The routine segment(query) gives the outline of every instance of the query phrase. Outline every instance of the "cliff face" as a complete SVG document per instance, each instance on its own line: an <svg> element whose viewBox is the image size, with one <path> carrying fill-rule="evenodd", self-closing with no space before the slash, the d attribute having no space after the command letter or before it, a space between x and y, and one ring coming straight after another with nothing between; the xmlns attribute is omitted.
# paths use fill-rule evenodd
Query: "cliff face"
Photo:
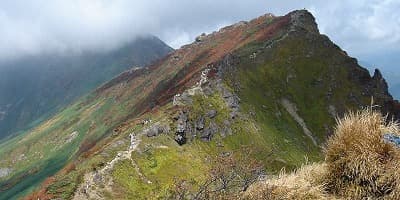
<svg viewBox="0 0 400 200"><path fill-rule="evenodd" d="M325 36L320 34L313 16L308 11L300 10L278 17L268 14L247 22L241 22L224 28L211 34L199 36L194 43L182 47L158 62L144 68L128 70L107 83L17 140L8 141L0 146L0 156L9 155L0 165L4 169L12 169L3 179L1 197L14 197L17 190L29 191L49 176L38 191L28 198L93 198L97 199L124 198L168 197L175 186L174 178L191 180L193 191L201 183L208 180L208 174L213 174L220 156L234 155L239 158L244 155L249 160L240 164L258 162L267 173L275 173L283 167L293 169L305 162L304 157L312 161L321 160L321 147L332 130L336 117L347 111L371 105L371 97L384 111L398 116L399 108L388 92L386 82L377 70L372 78L368 72ZM28 182L23 177L30 177Z"/></svg>

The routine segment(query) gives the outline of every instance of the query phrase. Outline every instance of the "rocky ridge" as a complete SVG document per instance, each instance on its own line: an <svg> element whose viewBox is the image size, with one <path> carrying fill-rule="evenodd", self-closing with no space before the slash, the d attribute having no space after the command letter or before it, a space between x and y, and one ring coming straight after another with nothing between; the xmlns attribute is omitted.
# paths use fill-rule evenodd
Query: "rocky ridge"
<svg viewBox="0 0 400 200"><path fill-rule="evenodd" d="M68 135L76 131L80 134L71 142L77 144L75 158L67 162L75 164L75 169L62 170L30 197L35 198L85 195L86 180L93 189L95 198L132 198L167 198L176 185L170 180L181 179L200 184L217 171L215 162L230 155L251 159L248 163L261 162L268 173L277 173L282 167L293 169L304 164L304 155L311 161L321 160L321 146L329 135L335 122L335 117L349 110L371 105L371 95L374 99L374 103L395 117L399 110L396 103L387 91L387 85L377 71L373 77L327 37L319 34L314 18L308 11L300 10L278 17L267 15L245 22L223 28L217 32L199 37L193 44L184 46L158 62L145 68L127 71L100 87L89 97L73 105L67 114L63 113L45 126L40 126L32 135L38 137L43 134L42 130L52 130L52 134ZM133 150L117 141L136 141L131 132L140 133L140 142ZM95 183L99 175L108 177L112 182ZM66 117L68 123L57 123ZM21 153L25 150L9 150ZM82 175L85 181L80 182Z"/></svg>

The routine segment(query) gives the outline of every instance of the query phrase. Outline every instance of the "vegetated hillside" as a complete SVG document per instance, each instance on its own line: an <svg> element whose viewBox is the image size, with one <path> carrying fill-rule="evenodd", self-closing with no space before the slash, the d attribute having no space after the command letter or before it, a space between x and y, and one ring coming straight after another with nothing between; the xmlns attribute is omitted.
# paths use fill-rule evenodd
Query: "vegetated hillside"
<svg viewBox="0 0 400 200"><path fill-rule="evenodd" d="M136 66L144 66L164 56L172 50L171 48L154 36L147 36L138 39L120 48L110 52L96 53L91 52L75 53L56 55L52 54L48 55L32 56L12 61L8 61L0 64L0 140L11 134L36 125L61 108L74 101L78 97L88 92L108 80L129 68Z"/></svg>
<svg viewBox="0 0 400 200"><path fill-rule="evenodd" d="M278 17L268 14L247 22L241 22L224 28L211 34L199 36L194 43L182 47L158 62L144 68L126 71L32 130L27 134L0 145L0 157L5 158L0 164L3 172L0 198L15 198L31 193L26 199L49 199L53 198L72 199L120 199L195 198L199 199L234 198L247 189L260 176L277 173L284 167L289 170L297 168L307 161L318 161L322 159L321 146L331 133L337 115L369 105L372 97L382 110L397 118L399 111L397 102L393 100L387 90L387 84L377 69L373 77L353 59L318 31L314 18L308 11L300 10Z"/></svg>

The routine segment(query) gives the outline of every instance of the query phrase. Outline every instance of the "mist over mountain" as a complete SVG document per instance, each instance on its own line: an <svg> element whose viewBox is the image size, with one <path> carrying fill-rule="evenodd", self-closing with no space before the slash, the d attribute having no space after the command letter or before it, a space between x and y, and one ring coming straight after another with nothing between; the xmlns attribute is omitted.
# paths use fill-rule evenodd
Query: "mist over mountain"
<svg viewBox="0 0 400 200"><path fill-rule="evenodd" d="M134 67L141 67L157 60L169 53L172 49L159 39L153 36L148 36L139 38L115 50L100 53L98 52L63 53L45 54L25 57L1 63L0 66L0 139L17 132L22 131L39 123L80 96L94 89L121 72Z"/></svg>

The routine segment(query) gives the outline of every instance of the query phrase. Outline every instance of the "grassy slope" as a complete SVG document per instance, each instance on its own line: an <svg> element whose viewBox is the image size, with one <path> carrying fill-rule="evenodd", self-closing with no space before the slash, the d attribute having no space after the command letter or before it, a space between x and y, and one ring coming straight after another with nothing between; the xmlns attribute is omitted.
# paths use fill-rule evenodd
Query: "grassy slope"
<svg viewBox="0 0 400 200"><path fill-rule="evenodd" d="M285 110L279 102L283 98L290 99L298 107L298 112L321 145L323 144L327 136L327 128L331 131L334 124L334 118L328 111L328 106L332 105L342 110L353 109L358 109L358 105L347 97L352 93L366 106L370 99L361 95L362 87L349 78L350 69L354 66L353 60L345 56L339 48L332 44L328 47L324 46L328 38L321 36L315 37L313 41L307 41L294 35L285 39L272 49L258 54L256 61L249 58L253 51L264 45L259 43L251 44L235 52L240 58L237 75L235 81L240 82L239 96L241 97L242 113L246 114L247 120L241 119L233 123L234 134L225 138L217 137L211 142L207 143L197 140L189 145L181 147L172 142L172 138L165 136L145 140L142 146L160 143L169 149L148 150L152 153L134 154L132 158L137 159L142 172L149 177L156 184L146 184L140 180L126 163L117 166L116 171L113 175L116 181L118 190L117 197L122 198L132 197L142 199L151 197L155 199L165 197L168 187L173 187L171 180L175 177L181 178L198 177L194 181L200 182L205 168L210 165L206 161L222 152L231 151L235 152L244 146L250 147L255 153L249 156L262 161L270 173L278 172L283 166L290 169L299 167L307 161L318 161L322 160L321 146L315 147L309 138L305 136L302 129ZM221 119L226 119L227 109L220 106L224 104L220 96L216 95L212 98L197 97L191 109L193 118L198 114L204 114L207 110L208 103L213 108L217 108L220 119L216 119L217 123L222 124ZM288 74L293 74L297 76L286 82ZM193 161L195 167L186 168L187 163ZM327 99L327 94L331 87L333 95ZM176 167L177 164L191 171L185 172L180 167ZM250 116L248 112L255 112L255 116ZM131 194L127 196L118 196L118 194ZM198 156L193 160L193 152ZM308 56L308 52L316 52ZM128 171L132 176L127 176ZM331 80L332 76L337 80Z"/></svg>
<svg viewBox="0 0 400 200"><path fill-rule="evenodd" d="M235 52L240 58L237 75L234 79L240 83L240 90L239 95L241 99L242 111L246 116L246 120L242 119L238 120L233 124L234 134L225 138L218 136L208 143L195 140L192 144L181 147L174 143L171 137L165 136L144 140L142 146L151 145L158 145L169 146L167 150L150 148L149 153L139 154L134 154L133 158L137 160L142 172L151 179L154 184L146 184L140 180L126 163L117 166L113 175L116 181L117 197L122 198L132 197L137 199L165 197L174 177L181 178L198 177L192 181L201 182L204 171L210 165L206 161L222 152L230 151L237 152L242 146L250 147L254 153L249 156L262 161L270 173L278 172L283 166L289 169L297 168L307 161L318 161L322 159L321 148L313 145L310 139L305 136L301 128L286 111L279 102L283 98L287 98L296 104L299 113L303 118L321 145L326 140L326 125L330 128L334 125L334 119L328 111L328 105L333 105L339 108L350 109L357 109L357 105L346 98L351 91L366 105L370 99L361 96L361 87L347 78L352 61L344 57L340 49L333 45L329 48L323 47L322 43L327 40L324 36L317 38L318 42L308 42L296 37L289 37L277 45L274 49L258 54L257 59L252 61L249 57L253 51L264 45L259 43L251 44ZM222 120L227 118L229 112L219 94L215 94L212 98L199 96L194 99L193 107L189 108L193 119L203 114L211 107L218 111L217 124L222 124ZM329 79L332 76L340 80L340 85L333 89L333 95L330 99L326 98L326 93L332 85ZM289 83L285 81L289 73L297 75ZM321 76L323 83L318 85L313 84ZM311 51L317 53L308 57L303 54ZM193 162L194 167L187 167L187 162ZM191 171L182 171L178 164ZM292 63L287 63L287 58L292 58ZM198 156L193 160L193 152ZM249 115L250 112L255 112L255 116ZM124 193L130 195L124 196L117 196Z"/></svg>
<svg viewBox="0 0 400 200"><path fill-rule="evenodd" d="M324 37L317 35L306 37L302 35L293 35L284 39L269 49L260 50L271 38L256 42L262 30L270 34L272 29L267 27L277 28L285 19L259 18L247 26L230 27L200 44L194 44L177 51L160 64L132 73L125 73L96 92L73 105L24 136L4 144L0 149L0 157L6 157L0 167L17 163L18 167L10 180L18 182L20 175L39 165L39 169L32 181L18 183L18 187L26 186L20 196L35 188L47 176L59 170L64 161L76 166L57 173L45 186L48 194L64 198L70 198L85 173L100 168L115 156L117 151L128 148L128 136L132 131L137 132L145 127L136 122L148 117L156 121L165 121L170 124L172 133L153 138L143 138L138 151L131 155L144 175L154 183L149 185L141 180L129 162L121 162L116 165L112 174L115 181L113 194L105 194L115 198L124 198L128 195L138 199L151 196L158 197L166 196L174 178L192 178L198 182L202 181L214 157L226 151L240 152L241 147L250 147L253 152L249 156L263 162L268 172L275 173L283 167L293 169L305 162L305 156L312 160L321 160L320 148L314 146L309 138L305 136L301 128L279 103L282 98L288 99L297 106L298 112L321 145L326 137L326 128L333 126L333 119L328 112L327 105L333 105L340 111L357 107L348 97L350 91L365 103L367 99L360 96L361 86L349 80L348 69L355 64ZM209 64L219 60L230 51L241 60L236 66L238 70L224 80L227 87L234 88L231 82L240 82L240 88L237 92L241 99L242 118L233 121L231 127L234 134L223 138L218 134L209 142L194 141L188 145L180 146L173 141L173 133L175 126L172 120L174 109L171 105L171 96L194 83L192 76ZM211 97L195 96L193 105L186 108L191 111L189 118L194 119L208 110L210 105L219 112L215 120L219 126L229 115L229 111L218 92ZM0 198L10 198L17 194L17 186L0 194ZM79 136L71 144L64 144L65 138L74 131L79 131ZM166 104L161 104L150 112L141 114L164 99L168 99ZM27 155L28 160L12 161L23 153ZM326 93L333 87L333 96L327 100ZM281 29L282 32L272 32L278 38L287 29ZM248 58L254 52L258 52L256 59ZM56 161L61 165L57 166L45 160ZM54 171L45 169L49 166L55 166ZM113 129L117 127L122 128L114 134ZM286 82L289 74L295 75ZM123 141L124 145L118 145L118 141Z"/></svg>

